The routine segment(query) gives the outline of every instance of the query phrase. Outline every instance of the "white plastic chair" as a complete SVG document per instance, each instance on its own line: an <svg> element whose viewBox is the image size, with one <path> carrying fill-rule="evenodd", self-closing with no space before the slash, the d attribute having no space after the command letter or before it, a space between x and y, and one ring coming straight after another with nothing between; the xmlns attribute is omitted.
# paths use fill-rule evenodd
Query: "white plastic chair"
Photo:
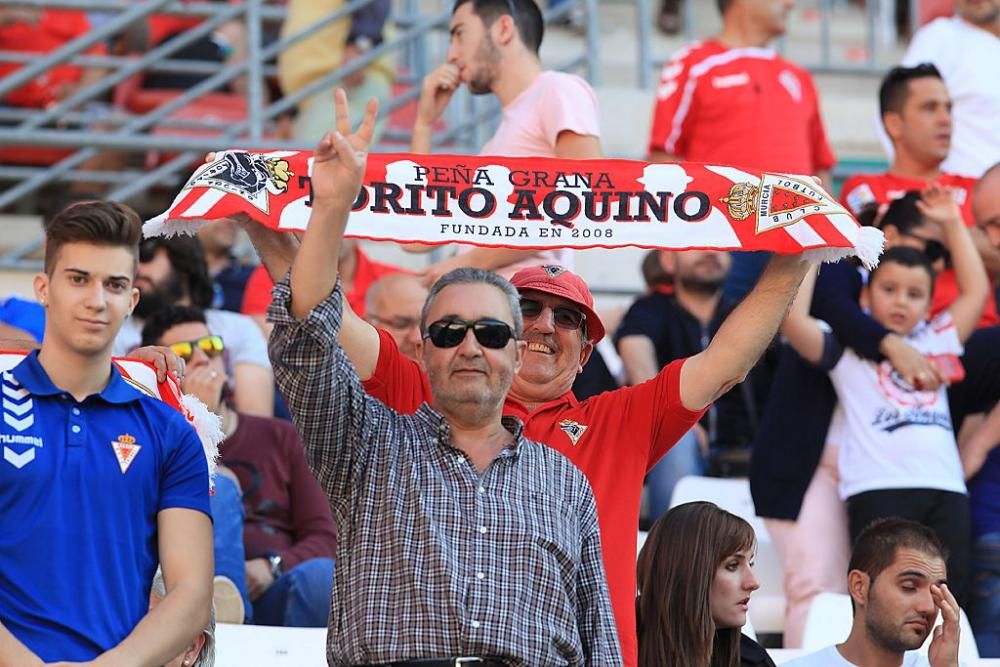
<svg viewBox="0 0 1000 667"><path fill-rule="evenodd" d="M846 640L852 627L853 619L850 596L845 594L821 593L813 599L807 617L803 635L802 648L809 653L833 644L837 644ZM966 664L979 659L979 654L971 626L964 610L960 610L960 635L959 660ZM932 632L923 645L918 649L918 653L926 656L933 634ZM938 626L943 620L939 614L937 621Z"/></svg>
<svg viewBox="0 0 1000 667"><path fill-rule="evenodd" d="M694 476L688 476L681 479L675 487L671 497L671 507L691 501L708 501L746 520L755 529L758 545L755 560L754 572L760 584L760 589L753 594L750 605L750 616L758 632L779 633L783 631L785 607L784 574L781 560L762 520L757 517L750 492L749 481L745 479L725 479Z"/></svg>
<svg viewBox="0 0 1000 667"><path fill-rule="evenodd" d="M293 628L247 625L218 624L216 628L216 667L326 667L326 628Z"/></svg>

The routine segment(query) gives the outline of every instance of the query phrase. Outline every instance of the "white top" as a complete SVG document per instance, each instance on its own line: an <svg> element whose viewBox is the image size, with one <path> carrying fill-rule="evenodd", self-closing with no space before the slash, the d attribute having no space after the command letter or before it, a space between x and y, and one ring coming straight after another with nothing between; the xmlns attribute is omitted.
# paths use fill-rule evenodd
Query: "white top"
<svg viewBox="0 0 1000 667"><path fill-rule="evenodd" d="M258 326L250 317L229 311L207 308L204 312L208 329L212 334L222 336L228 363L234 365L246 363L260 366L270 369L266 340ZM113 356L125 356L133 349L141 345L142 322L133 317L125 320L114 342Z"/></svg>
<svg viewBox="0 0 1000 667"><path fill-rule="evenodd" d="M860 667L846 660L837 649L834 644L819 651L783 663L783 667ZM901 667L931 667L928 659L914 651L905 652Z"/></svg>
<svg viewBox="0 0 1000 667"><path fill-rule="evenodd" d="M950 154L941 167L944 171L979 178L987 168L1000 161L1000 38L957 17L935 19L915 34L902 61L902 65L911 66L924 62L931 62L940 70L953 101L953 134Z"/></svg>
<svg viewBox="0 0 1000 667"><path fill-rule="evenodd" d="M866 491L899 488L923 488L966 493L964 478L951 420L946 388L942 386L935 391L916 390L904 382L887 360L878 364L860 357L851 350L846 350L829 373L844 411L844 423L837 433L839 448L840 496L845 499ZM946 310L930 322L923 322L905 337L908 342L923 354L961 354L963 349L950 314ZM836 344L835 339L828 335L827 344Z"/></svg>

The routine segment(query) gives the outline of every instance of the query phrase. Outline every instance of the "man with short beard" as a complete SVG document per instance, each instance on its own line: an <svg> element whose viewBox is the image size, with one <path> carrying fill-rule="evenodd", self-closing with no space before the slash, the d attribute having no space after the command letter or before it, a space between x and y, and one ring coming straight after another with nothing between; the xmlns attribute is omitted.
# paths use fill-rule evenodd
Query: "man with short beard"
<svg viewBox="0 0 1000 667"><path fill-rule="evenodd" d="M953 100L953 130L950 154L940 167L946 172L977 178L1000 159L1000 88L997 84L997 73L1000 69L1000 0L955 0L955 16L938 18L920 29L914 36L901 64L912 67L923 62L933 63L940 72Z"/></svg>
<svg viewBox="0 0 1000 667"><path fill-rule="evenodd" d="M595 93L584 80L573 74L543 70L538 54L544 31L543 17L534 0L455 0L451 23L451 37L446 63L425 76L411 143L413 153L431 153L433 128L458 88L464 84L472 95L494 94L504 109L501 123L479 154L515 157L550 157L584 159L601 157L598 109ZM572 251L567 249L532 250L483 248L465 248L459 254L430 266L424 274L428 286L450 269L467 266L493 270L509 278L520 268L548 263L572 267Z"/></svg>
<svg viewBox="0 0 1000 667"><path fill-rule="evenodd" d="M918 523L901 519L884 519L873 523L860 534L853 551L848 571L848 587L854 614L852 629L846 641L787 663L787 667L958 667L960 609L947 584L946 550L932 531ZM933 635L926 656L916 653L933 631ZM942 627L933 629L939 610L943 619Z"/></svg>
<svg viewBox="0 0 1000 667"><path fill-rule="evenodd" d="M636 385L651 379L672 361L697 354L706 348L736 303L724 297L722 288L732 262L729 253L714 251L659 252L659 263L666 273L673 276L673 293L654 291L637 299L624 316L616 335L617 347L625 367L627 384ZM762 366L758 364L744 382L738 384L718 399L690 432L676 444L646 477L649 496L648 520L653 521L669 508L673 486L685 475L702 474L706 471L708 451L722 453L727 460L745 455L762 405L767 378Z"/></svg>

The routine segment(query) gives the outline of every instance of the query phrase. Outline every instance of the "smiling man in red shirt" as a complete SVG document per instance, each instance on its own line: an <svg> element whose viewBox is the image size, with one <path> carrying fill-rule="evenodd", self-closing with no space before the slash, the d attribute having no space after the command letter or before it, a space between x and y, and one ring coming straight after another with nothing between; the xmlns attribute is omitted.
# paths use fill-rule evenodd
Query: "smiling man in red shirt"
<svg viewBox="0 0 1000 667"><path fill-rule="evenodd" d="M530 267L515 274L511 281L520 293L527 349L504 405L504 415L519 418L529 438L548 444L571 460L587 477L593 489L598 512L605 569L625 665L637 664L635 616L636 541L641 490L646 472L689 430L716 398L744 379L770 342L807 268L798 257L775 256L752 292L725 321L709 346L702 353L670 363L648 382L607 392L579 402L572 392L572 383L606 331L593 308L593 297L583 279L559 266ZM411 413L432 398L427 377L419 364L401 354L391 335L372 326L345 308L340 342L368 392L399 412ZM285 275L294 253L292 237L252 223L244 225L272 276Z"/></svg>

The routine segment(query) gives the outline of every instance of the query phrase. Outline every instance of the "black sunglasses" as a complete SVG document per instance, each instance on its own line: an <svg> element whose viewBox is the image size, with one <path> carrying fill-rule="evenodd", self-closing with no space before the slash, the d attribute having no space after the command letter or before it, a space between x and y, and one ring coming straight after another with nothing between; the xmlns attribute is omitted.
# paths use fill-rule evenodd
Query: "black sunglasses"
<svg viewBox="0 0 1000 667"><path fill-rule="evenodd" d="M437 320L428 326L427 333L422 337L430 339L437 348L451 348L456 347L462 343L467 333L471 328L478 343L484 347L492 349L502 349L515 336L511 326L502 321L494 319L465 320L454 318Z"/></svg>
<svg viewBox="0 0 1000 667"><path fill-rule="evenodd" d="M553 316L553 320L556 326L569 330L576 330L581 328L586 320L586 315L581 311L565 306L557 306L552 308ZM532 320L540 316L545 308L545 304L538 300L526 298L521 298L520 303L520 308L522 313L522 317L527 320Z"/></svg>

